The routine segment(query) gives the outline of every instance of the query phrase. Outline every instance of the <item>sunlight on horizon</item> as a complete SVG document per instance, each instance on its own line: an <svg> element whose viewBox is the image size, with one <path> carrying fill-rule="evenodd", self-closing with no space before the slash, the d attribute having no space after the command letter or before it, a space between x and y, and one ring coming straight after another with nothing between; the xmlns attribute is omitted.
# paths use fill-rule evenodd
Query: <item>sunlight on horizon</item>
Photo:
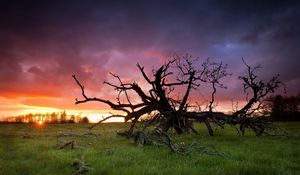
<svg viewBox="0 0 300 175"><path fill-rule="evenodd" d="M112 114L107 113L104 113L100 114L88 114L87 116L91 124L92 123L96 123L105 118L112 115ZM115 117L111 118L103 122L104 123L119 122L125 122L124 118L122 117Z"/></svg>

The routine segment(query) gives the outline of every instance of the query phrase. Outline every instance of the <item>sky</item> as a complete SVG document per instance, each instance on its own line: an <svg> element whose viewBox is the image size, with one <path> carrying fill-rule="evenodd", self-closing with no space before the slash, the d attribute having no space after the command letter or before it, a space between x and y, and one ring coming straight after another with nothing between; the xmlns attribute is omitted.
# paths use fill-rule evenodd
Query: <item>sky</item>
<svg viewBox="0 0 300 175"><path fill-rule="evenodd" d="M157 1L153 0L103 1L82 0L20 1L9 0L0 2L0 117L22 114L30 112L50 112L66 110L70 112L85 113L107 113L109 109L105 104L93 103L74 105L75 99L81 97L80 90L72 78L73 73L85 85L86 93L90 96L95 96L114 100L116 93L102 83L106 80L110 80L109 71L118 74L122 79L130 81L143 81L135 64L139 63L145 66L148 72L162 64L175 54L182 55L187 53L204 60L208 58L228 64L228 70L233 75L223 82L229 88L220 90L216 94L218 106L228 106L232 100L240 101L245 99L241 83L237 77L246 73L242 61L243 57L249 65L261 64L263 68L258 73L262 79L267 79L276 74L280 73L280 79L286 84L288 95L294 95L299 93L300 81L300 22L300 3L296 1L258 0L245 1L219 0L191 0L187 1L165 0ZM210 91L204 86L194 93L194 98L202 102L208 99Z"/></svg>

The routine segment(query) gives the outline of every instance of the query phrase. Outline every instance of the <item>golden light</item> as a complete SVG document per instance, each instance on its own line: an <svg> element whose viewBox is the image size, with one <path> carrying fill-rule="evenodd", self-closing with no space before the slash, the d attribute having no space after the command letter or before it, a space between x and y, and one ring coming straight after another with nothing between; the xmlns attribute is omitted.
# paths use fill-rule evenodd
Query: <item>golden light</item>
<svg viewBox="0 0 300 175"><path fill-rule="evenodd" d="M109 113L102 113L100 114L87 114L88 120L89 118L90 123L96 123L101 120L107 117L113 115ZM124 122L124 118L122 117L114 117L116 118L111 118L103 122L104 123L120 122Z"/></svg>
<svg viewBox="0 0 300 175"><path fill-rule="evenodd" d="M60 111L59 109L50 107L43 107L30 105L18 104L17 106L23 109L19 112L22 114L27 113L50 113Z"/></svg>
<svg viewBox="0 0 300 175"><path fill-rule="evenodd" d="M39 128L43 128L44 126L44 122L41 120L37 120L35 123L35 127Z"/></svg>

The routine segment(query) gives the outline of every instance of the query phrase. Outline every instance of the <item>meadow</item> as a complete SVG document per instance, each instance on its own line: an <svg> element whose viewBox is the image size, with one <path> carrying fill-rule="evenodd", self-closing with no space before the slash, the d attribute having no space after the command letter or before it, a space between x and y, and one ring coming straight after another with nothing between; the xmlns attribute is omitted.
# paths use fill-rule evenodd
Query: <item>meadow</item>
<svg viewBox="0 0 300 175"><path fill-rule="evenodd" d="M174 142L183 142L187 144L193 142L197 142L199 146L205 146L215 148L226 156L209 155L199 152L193 152L187 155L182 155L174 153L167 147L147 146L141 147L137 147L133 141L116 134L117 129L121 131L126 129L129 125L119 123L103 124L98 126L93 129L94 132L100 134L98 138L90 136L72 137L64 137L63 139L72 139L76 140L76 149L59 149L58 145L60 141L57 136L61 132L65 132L82 133L86 131L89 124L49 124L41 126L30 124L0 124L0 175L71 175L74 171L72 163L75 158L79 158L83 156L85 160L94 169L87 173L91 175L112 174L170 174L174 175L181 174L239 174L243 175L252 174L280 174L284 175L295 174L300 174L300 122L293 123L275 123L279 126L286 129L294 137L265 136L257 137L249 131L245 133L245 136L236 136L236 130L227 126L224 130L218 129L213 137L209 136L203 125L197 123L196 128L200 135L190 134L176 135L172 135ZM31 136L28 138L23 138L25 132Z"/></svg>

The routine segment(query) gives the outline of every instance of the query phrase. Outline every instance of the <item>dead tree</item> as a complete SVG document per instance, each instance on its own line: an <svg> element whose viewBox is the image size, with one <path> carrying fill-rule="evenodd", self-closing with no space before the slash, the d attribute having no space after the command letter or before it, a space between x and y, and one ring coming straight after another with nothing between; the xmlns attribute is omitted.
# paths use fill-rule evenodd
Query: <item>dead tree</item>
<svg viewBox="0 0 300 175"><path fill-rule="evenodd" d="M222 128L224 128L224 121L221 120L223 117L220 118L220 114L224 113L219 113L213 112L214 104L215 100L215 96L217 92L217 88L221 88L226 89L228 88L220 81L223 79L231 75L231 73L227 72L227 64L223 64L222 62L211 62L209 58L202 64L204 77L203 81L210 84L212 88L211 97L211 99L209 103L208 108L209 111L205 113L208 118L215 124L216 124ZM209 131L210 135L213 135L213 132L210 126Z"/></svg>
<svg viewBox="0 0 300 175"><path fill-rule="evenodd" d="M253 72L260 67L258 66L252 68L243 61L246 66L248 71L248 75L239 77L243 82L245 91L251 90L253 94L252 98L248 102L243 108L235 112L233 115L229 116L222 113L213 112L213 105L217 88L225 88L225 86L219 81L230 74L226 71L227 65L220 63L211 62L207 60L200 67L197 63L198 59L194 59L188 54L183 57L176 56L171 60L168 61L157 69L152 70L152 74L146 73L145 68L138 63L137 66L144 80L149 87L147 91L143 89L137 82L126 83L116 74L110 73L110 75L116 79L118 83L105 82L103 83L113 88L118 94L115 102L97 97L90 97L86 95L84 87L74 75L72 76L81 89L83 100L76 99L76 104L92 101L96 101L107 104L114 110L121 111L123 115L117 115L117 117L124 117L126 122L131 120L131 125L129 129L126 133L119 133L133 138L133 132L136 124L143 116L147 115L148 123L144 127L153 123L158 124L155 126L165 132L172 128L176 133L180 134L191 130L196 132L192 125L193 121L203 122L208 130L210 135L213 135L211 124L213 122L222 127L226 123L233 125L240 124L240 129L243 133L245 127L251 127L256 133L262 125L259 121L251 119L252 114L259 108L253 109L253 105L278 88L280 83L278 76L274 76L270 81L266 82L257 79L257 75ZM203 112L187 110L190 108L189 99L192 90L201 90L199 87L201 83L211 83L213 90L209 107L209 111ZM113 115L107 118L115 117ZM105 121L105 118L99 122ZM135 98L134 103L131 101Z"/></svg>
<svg viewBox="0 0 300 175"><path fill-rule="evenodd" d="M231 75L231 73L227 72L227 64L223 64L222 62L218 63L219 62L211 62L210 59L208 59L202 64L203 72L204 76L203 81L204 82L211 84L212 87L211 100L210 100L208 108L209 108L209 112L213 112L215 97L217 90L217 88L222 88L227 89L227 88L221 81L222 79Z"/></svg>
<svg viewBox="0 0 300 175"><path fill-rule="evenodd" d="M153 117L148 119L159 121L158 127L162 129L165 132L172 128L179 134L187 131L191 129L195 131L190 120L196 120L202 122L204 122L211 134L212 135L210 123L207 116L196 112L188 112L189 103L188 103L190 94L192 90L198 89L200 83L207 82L210 73L219 72L222 77L227 76L227 73L222 72L225 68L223 64L210 63L204 66L200 70L196 68L196 62L199 61L188 54L181 58L177 56L173 59L168 61L156 70L153 70L151 76L146 73L144 67L139 64L137 66L143 78L150 88L147 92L141 88L139 84L135 82L131 83L124 83L119 76L112 73L109 74L118 80L118 84L105 81L104 83L115 89L118 93L116 100L116 102L94 97L88 97L85 93L84 87L73 74L74 79L81 89L83 99L81 100L76 99L76 104L84 103L90 101L97 101L108 105L115 110L122 111L125 115L118 115L118 117L123 116L126 121L131 121L131 126L126 135L132 135L136 122L143 116L153 112L157 114ZM134 93L139 100L137 103L131 103L131 97L128 96L129 91ZM182 96L176 99L174 94L178 94L177 88L183 90ZM220 77L215 77L213 84L215 85L221 85L218 81Z"/></svg>
<svg viewBox="0 0 300 175"><path fill-rule="evenodd" d="M262 67L259 65L252 67L246 63L244 59L242 59L244 64L247 68L247 75L239 76L239 79L242 80L243 84L244 91L247 95L247 100L250 93L252 96L242 108L233 113L229 122L234 125L240 125L239 129L244 135L245 128L249 128L253 130L257 136L262 135L267 127L269 123L266 119L266 117L257 117L253 116L254 113L260 111L263 99L269 95L275 92L275 90L282 86L283 86L285 90L285 86L279 79L279 74L273 76L270 80L266 82L262 80L259 80L257 74L254 72Z"/></svg>

